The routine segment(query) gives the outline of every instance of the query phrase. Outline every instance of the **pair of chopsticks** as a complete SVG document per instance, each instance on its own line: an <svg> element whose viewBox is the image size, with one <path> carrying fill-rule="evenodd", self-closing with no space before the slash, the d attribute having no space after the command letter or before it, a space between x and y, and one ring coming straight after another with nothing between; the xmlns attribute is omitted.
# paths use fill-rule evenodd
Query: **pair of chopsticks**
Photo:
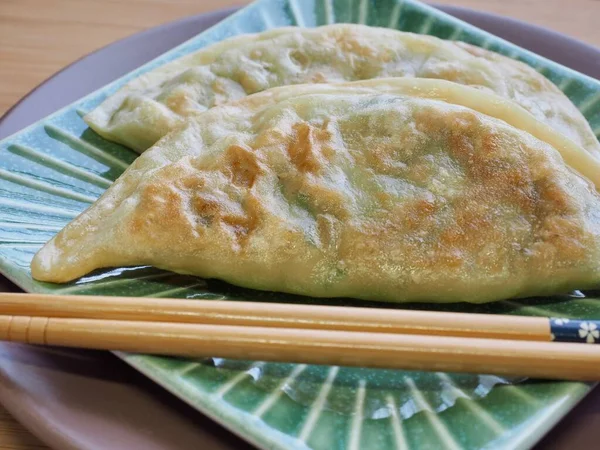
<svg viewBox="0 0 600 450"><path fill-rule="evenodd" d="M220 357L237 359L453 372L488 373L556 379L585 380L600 380L600 346L573 342L550 342L564 340L593 343L598 339L598 322L511 316L288 304L85 296L67 296L1 293L0 298L0 340L46 345L192 357Z"/></svg>

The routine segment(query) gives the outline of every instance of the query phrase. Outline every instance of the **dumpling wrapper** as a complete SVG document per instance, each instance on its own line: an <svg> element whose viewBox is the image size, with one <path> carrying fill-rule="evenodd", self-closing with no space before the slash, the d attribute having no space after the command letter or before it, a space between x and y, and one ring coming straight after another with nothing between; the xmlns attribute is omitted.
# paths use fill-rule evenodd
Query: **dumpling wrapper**
<svg viewBox="0 0 600 450"><path fill-rule="evenodd" d="M600 198L593 183L576 171L574 165L594 176L600 162L519 107L495 95L445 81L394 79L336 85L302 85L275 89L205 111L143 153L97 202L62 230L35 255L31 268L34 279L65 283L98 268L135 265L151 265L181 273L221 279L240 286L320 297L344 296L381 301L485 302L506 298L550 294L594 286L600 281Z"/></svg>
<svg viewBox="0 0 600 450"><path fill-rule="evenodd" d="M353 81L392 77L414 77L442 79L487 90L513 101L593 154L600 157L600 145L585 118L563 93L551 82L527 65L495 53L464 43L441 40L435 37L361 25L338 24L309 29L287 27L252 35L237 36L207 47L151 71L131 81L84 118L89 126L106 139L121 143L139 152L144 151L169 132L184 122L185 118L214 106L270 88L293 84Z"/></svg>

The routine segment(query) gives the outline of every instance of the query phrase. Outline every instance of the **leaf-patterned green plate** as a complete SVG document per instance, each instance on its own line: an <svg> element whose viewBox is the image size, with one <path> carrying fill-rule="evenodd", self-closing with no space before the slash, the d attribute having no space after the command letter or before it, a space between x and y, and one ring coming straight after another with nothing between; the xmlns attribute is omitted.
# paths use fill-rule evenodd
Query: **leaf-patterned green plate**
<svg viewBox="0 0 600 450"><path fill-rule="evenodd" d="M218 359L192 360L119 353L123 359L184 400L262 448L368 449L415 448L426 449L529 448L590 390L591 385L581 383L507 379L489 375L464 375L266 363ZM0 271L26 290L44 293L181 297L205 302L214 299L304 302L318 301L313 299L239 289L222 282L172 274L148 267L124 268L96 272L70 284L60 286L32 281L28 267L34 253L55 233L93 202L132 162L136 154L123 147L105 141L88 129L80 118L129 79L167 61L228 36L286 25L314 26L333 22L355 22L435 35L442 38L466 41L527 62L559 86L585 114L596 134L600 134L600 83L513 45L414 0L261 0L243 9L212 28L135 71L0 143ZM600 318L600 299L595 292L575 292L569 295L480 305L409 305L397 306L337 299L329 304L367 305L380 308L396 307L508 314Z"/></svg>

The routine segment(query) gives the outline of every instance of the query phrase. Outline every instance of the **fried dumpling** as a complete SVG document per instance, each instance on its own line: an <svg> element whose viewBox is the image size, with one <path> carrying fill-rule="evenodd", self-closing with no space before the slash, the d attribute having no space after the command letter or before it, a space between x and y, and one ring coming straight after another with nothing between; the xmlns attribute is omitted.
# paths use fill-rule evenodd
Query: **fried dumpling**
<svg viewBox="0 0 600 450"><path fill-rule="evenodd" d="M166 134L184 122L185 118L214 106L270 88L292 84L352 81L391 77L414 77L442 79L487 90L513 101L593 154L600 155L600 146L584 117L563 93L548 80L529 66L492 52L463 43L388 29L349 24L338 24L309 29L287 27L252 35L235 37L205 48L153 70L131 81L84 118L90 127L107 139L121 143L139 152L143 152Z"/></svg>
<svg viewBox="0 0 600 450"><path fill-rule="evenodd" d="M244 287L322 297L344 296L381 301L484 302L507 298L556 293L596 285L600 280L600 199L592 180L599 184L600 161L511 102L492 94L446 81L403 78L333 85L298 85L269 90L199 114L140 156L97 202L68 225L36 254L31 266L34 279L65 283L98 268L148 264L181 273L216 278Z"/></svg>

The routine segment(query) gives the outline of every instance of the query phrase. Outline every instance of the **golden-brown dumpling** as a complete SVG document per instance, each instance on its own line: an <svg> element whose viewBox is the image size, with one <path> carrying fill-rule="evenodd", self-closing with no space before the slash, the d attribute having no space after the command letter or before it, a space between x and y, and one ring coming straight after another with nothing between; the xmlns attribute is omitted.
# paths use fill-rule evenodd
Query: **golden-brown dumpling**
<svg viewBox="0 0 600 450"><path fill-rule="evenodd" d="M65 283L100 267L150 265L182 273L217 278L245 287L323 297L345 296L384 301L483 302L518 296L549 294L596 285L600 279L600 199L593 184L574 168L597 178L599 162L519 107L494 95L446 81L394 79L339 85L299 85L270 90L199 114L139 157L92 207L73 221L36 254L31 266L34 279Z"/></svg>
<svg viewBox="0 0 600 450"><path fill-rule="evenodd" d="M142 152L170 131L184 122L185 118L214 106L270 88L292 84L338 82L390 77L416 77L442 79L487 90L514 101L535 116L595 155L600 155L600 146L584 117L560 90L531 67L498 54L463 43L388 29L349 24L338 24L309 29L293 27L281 28L257 34L235 37L205 48L153 70L133 80L106 100L85 118L90 127L104 137Z"/></svg>

